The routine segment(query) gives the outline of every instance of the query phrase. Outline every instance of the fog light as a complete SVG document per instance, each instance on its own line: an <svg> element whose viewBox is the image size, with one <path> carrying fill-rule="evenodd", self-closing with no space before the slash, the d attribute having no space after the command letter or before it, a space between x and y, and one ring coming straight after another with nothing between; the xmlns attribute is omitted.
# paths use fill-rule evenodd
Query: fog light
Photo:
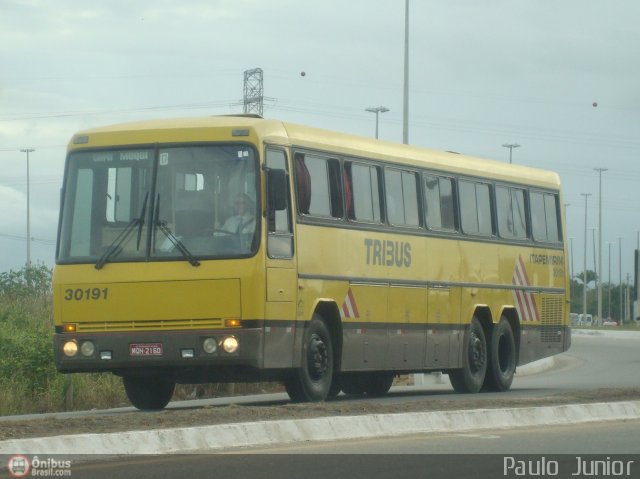
<svg viewBox="0 0 640 479"><path fill-rule="evenodd" d="M181 357L184 359L189 359L194 358L195 354L195 351L192 349L182 349L181 352Z"/></svg>
<svg viewBox="0 0 640 479"><path fill-rule="evenodd" d="M100 359L103 360L111 360L112 358L112 351L100 351Z"/></svg>
<svg viewBox="0 0 640 479"><path fill-rule="evenodd" d="M94 355L95 351L95 346L93 342L91 341L83 341L81 345L80 350L83 356L89 357Z"/></svg>
<svg viewBox="0 0 640 479"><path fill-rule="evenodd" d="M238 340L234 337L233 336L229 336L224 339L222 345L223 349L228 353L233 353L237 351L239 346L239 344Z"/></svg>
<svg viewBox="0 0 640 479"><path fill-rule="evenodd" d="M68 357L73 357L77 355L78 349L77 343L74 341L69 341L63 344L63 353Z"/></svg>
<svg viewBox="0 0 640 479"><path fill-rule="evenodd" d="M214 353L217 349L217 343L215 339L213 338L206 338L203 342L203 349L206 353L210 354Z"/></svg>

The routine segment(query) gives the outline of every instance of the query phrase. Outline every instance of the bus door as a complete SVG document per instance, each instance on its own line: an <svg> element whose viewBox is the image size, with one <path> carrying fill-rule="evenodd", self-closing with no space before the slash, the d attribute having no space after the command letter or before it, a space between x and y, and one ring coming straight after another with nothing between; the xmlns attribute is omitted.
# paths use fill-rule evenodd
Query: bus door
<svg viewBox="0 0 640 479"><path fill-rule="evenodd" d="M295 324L297 281L297 271L294 253L294 241L291 208L291 193L289 182L287 155L284 149L268 147L266 151L267 181L267 210L266 214L267 236L265 324L264 331L264 368L284 368L292 366L293 351L295 332Z"/></svg>

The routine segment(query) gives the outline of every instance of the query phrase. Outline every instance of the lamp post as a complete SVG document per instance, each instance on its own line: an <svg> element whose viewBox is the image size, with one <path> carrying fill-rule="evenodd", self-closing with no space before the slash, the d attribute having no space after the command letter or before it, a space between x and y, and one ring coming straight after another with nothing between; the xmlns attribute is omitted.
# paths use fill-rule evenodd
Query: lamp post
<svg viewBox="0 0 640 479"><path fill-rule="evenodd" d="M624 313L623 312L623 304L622 281L622 237L618 237L619 249L619 297L620 319L620 326L622 326Z"/></svg>
<svg viewBox="0 0 640 479"><path fill-rule="evenodd" d="M588 248L587 239L587 209L588 197L591 196L591 193L580 193L585 199L585 218L584 233L584 237L583 276L583 321L586 321L587 307L587 246Z"/></svg>
<svg viewBox="0 0 640 479"><path fill-rule="evenodd" d="M613 243L611 242L607 242L608 248L608 320L610 320L611 316L611 247Z"/></svg>
<svg viewBox="0 0 640 479"><path fill-rule="evenodd" d="M31 148L20 149L21 152L26 153L27 167L27 188L26 192L27 206L26 223L27 221L27 251L26 266L29 267L31 266L31 242L30 219L30 193L29 154L35 151L35 149Z"/></svg>
<svg viewBox="0 0 640 479"><path fill-rule="evenodd" d="M404 74L403 97L403 144L409 144L409 119L408 121L409 113L409 0L405 0L405 31L404 54Z"/></svg>
<svg viewBox="0 0 640 479"><path fill-rule="evenodd" d="M378 106L380 107L370 107L365 109L365 111L375 113L376 117L375 130L375 138L378 139L379 125L379 113L384 113L390 111L389 109L383 106Z"/></svg>
<svg viewBox="0 0 640 479"><path fill-rule="evenodd" d="M602 322L602 282L599 277L602 273L602 173L608 170L605 168L595 168L593 169L599 173L599 200L598 239L598 274L596 275L597 287L598 321Z"/></svg>
<svg viewBox="0 0 640 479"><path fill-rule="evenodd" d="M506 144L501 145L506 148L509 148L510 152L509 157L509 163L512 164L512 152L514 148L517 148L522 146L516 143L512 143L510 144L508 143Z"/></svg>

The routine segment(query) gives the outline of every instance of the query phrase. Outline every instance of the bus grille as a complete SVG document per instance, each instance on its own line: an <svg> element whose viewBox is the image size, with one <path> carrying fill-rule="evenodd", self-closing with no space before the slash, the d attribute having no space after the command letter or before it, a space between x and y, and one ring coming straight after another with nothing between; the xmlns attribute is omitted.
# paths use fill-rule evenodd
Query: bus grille
<svg viewBox="0 0 640 479"><path fill-rule="evenodd" d="M562 328L563 306L563 297L554 295L542 296L542 311L541 342L546 343L562 342Z"/></svg>
<svg viewBox="0 0 640 479"><path fill-rule="evenodd" d="M166 320L117 321L105 322L90 322L78 323L76 326L76 332L96 332L119 331L129 331L133 330L138 331L171 330L194 329L212 329L221 328L223 325L222 319L209 319L188 319Z"/></svg>

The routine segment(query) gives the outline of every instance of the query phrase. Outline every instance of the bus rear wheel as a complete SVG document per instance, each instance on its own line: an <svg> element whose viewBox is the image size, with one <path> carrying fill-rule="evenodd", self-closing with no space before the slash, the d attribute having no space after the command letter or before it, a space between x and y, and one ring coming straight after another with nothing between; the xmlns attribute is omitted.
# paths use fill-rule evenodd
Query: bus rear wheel
<svg viewBox="0 0 640 479"><path fill-rule="evenodd" d="M137 409L145 411L162 410L169 402L173 394L175 387L175 383L173 380L155 376L123 376L123 382L125 391L129 400Z"/></svg>
<svg viewBox="0 0 640 479"><path fill-rule="evenodd" d="M303 339L301 367L295 370L285 381L285 388L293 402L315 402L324 401L332 391L332 383L334 379L334 362L333 347L330 333L323 319L319 315L315 315L306 328Z"/></svg>
<svg viewBox="0 0 640 479"><path fill-rule="evenodd" d="M480 391L483 385L485 379L487 368L487 344L483 329L478 319L474 316L465 335L463 349L463 369L453 370L449 373L450 381L456 393L476 393Z"/></svg>
<svg viewBox="0 0 640 479"><path fill-rule="evenodd" d="M498 392L507 391L511 387L516 367L516 348L514 336L512 328L509 322L506 318L502 317L500 321L493 329L491 336L489 358L486 378L485 381L485 389Z"/></svg>

